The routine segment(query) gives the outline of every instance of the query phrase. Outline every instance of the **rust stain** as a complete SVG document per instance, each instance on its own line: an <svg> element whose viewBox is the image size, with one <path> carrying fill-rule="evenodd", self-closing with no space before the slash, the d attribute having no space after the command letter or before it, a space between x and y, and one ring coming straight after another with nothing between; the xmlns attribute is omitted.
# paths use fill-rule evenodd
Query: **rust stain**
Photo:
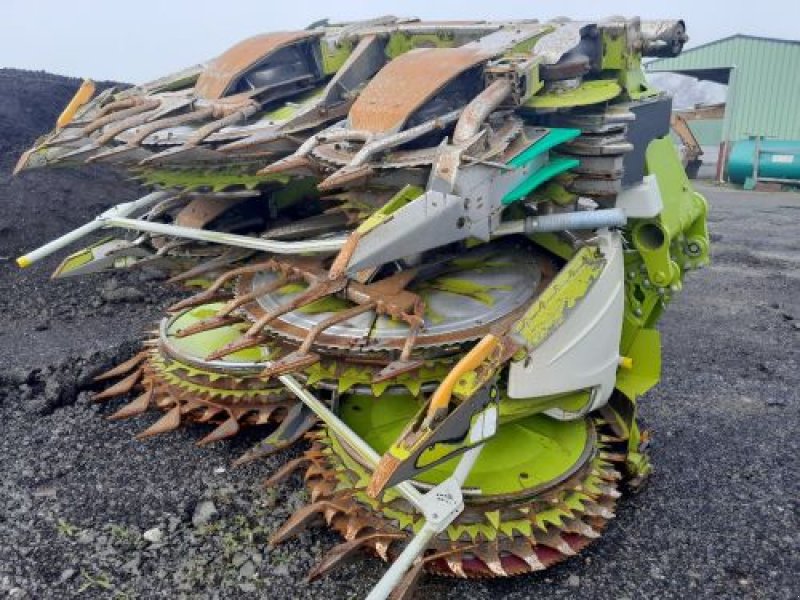
<svg viewBox="0 0 800 600"><path fill-rule="evenodd" d="M488 59L492 56L475 47L422 49L399 56L380 71L365 88L351 108L350 121L353 129L375 132L391 132L399 129L414 112L451 80L466 70Z"/></svg>
<svg viewBox="0 0 800 600"><path fill-rule="evenodd" d="M194 228L202 228L231 207L245 200L245 198L239 198L233 199L210 196L197 198L193 200L183 209L179 212L176 218L176 225Z"/></svg>
<svg viewBox="0 0 800 600"><path fill-rule="evenodd" d="M307 38L316 37L319 33L301 31L299 32L282 32L258 35L247 39L237 44L209 63L203 73L199 76L195 88L196 93L201 97L212 100L222 98L237 78L249 69L263 60L270 54L288 45Z"/></svg>

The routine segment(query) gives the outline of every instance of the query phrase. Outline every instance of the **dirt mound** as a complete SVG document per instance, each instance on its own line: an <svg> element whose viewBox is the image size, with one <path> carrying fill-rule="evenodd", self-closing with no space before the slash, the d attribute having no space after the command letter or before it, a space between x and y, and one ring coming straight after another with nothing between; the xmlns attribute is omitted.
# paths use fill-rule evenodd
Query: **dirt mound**
<svg viewBox="0 0 800 600"><path fill-rule="evenodd" d="M58 116L77 90L81 83L80 79L55 75L48 73L4 68L0 70L0 149L0 161L5 162L10 159L12 154L18 154L31 145L36 138L52 128ZM98 82L97 89L104 89L113 85L124 86L113 82Z"/></svg>
<svg viewBox="0 0 800 600"><path fill-rule="evenodd" d="M102 167L86 167L82 169L39 169L12 176L11 172L21 152L30 147L38 137L50 131L58 116L80 85L80 79L12 69L0 69L0 239L0 305L4 318L0 324L0 371L19 367L27 371L39 370L43 372L56 361L68 360L74 347L80 356L85 352L87 339L110 349L138 338L142 327L152 322L159 312L152 305L160 300L165 291L151 284L151 292L137 302L109 306L103 299L101 286L108 285L107 276L47 281L47 276L63 257L63 252L25 270L19 270L14 262L16 257L90 220L111 205L139 197L141 189L122 174ZM136 273L117 276L116 286L145 286ZM111 82L102 82L97 87L108 87Z"/></svg>

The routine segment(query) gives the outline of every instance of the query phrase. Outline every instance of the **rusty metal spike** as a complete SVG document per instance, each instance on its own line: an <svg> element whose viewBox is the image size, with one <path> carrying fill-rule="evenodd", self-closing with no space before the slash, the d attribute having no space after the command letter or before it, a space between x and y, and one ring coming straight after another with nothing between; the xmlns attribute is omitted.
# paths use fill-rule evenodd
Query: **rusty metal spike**
<svg viewBox="0 0 800 600"><path fill-rule="evenodd" d="M198 446L204 446L211 443L235 436L240 430L240 426L237 418L232 416L217 427L210 433L199 441L197 443Z"/></svg>
<svg viewBox="0 0 800 600"><path fill-rule="evenodd" d="M93 378L94 383L109 379L125 375L138 366L149 357L149 351L144 351L137 354L131 358L119 364L107 371Z"/></svg>
<svg viewBox="0 0 800 600"><path fill-rule="evenodd" d="M142 432L136 435L136 439L141 440L177 429L180 425L181 421L181 404L177 404L161 417L158 421Z"/></svg>
<svg viewBox="0 0 800 600"><path fill-rule="evenodd" d="M96 119L84 127L83 131L84 135L88 135L101 128L115 122L119 122L144 113L148 113L159 107L161 103L159 100L144 100L146 101L128 107L124 110L116 110L109 114L102 114ZM149 114L140 118L143 120L150 116Z"/></svg>
<svg viewBox="0 0 800 600"><path fill-rule="evenodd" d="M601 517L605 519L611 519L615 517L615 513L609 508L601 504L593 503L588 503L584 509L584 513L589 516L594 516Z"/></svg>
<svg viewBox="0 0 800 600"><path fill-rule="evenodd" d="M266 379L277 376L299 371L315 364L322 359L317 353L306 353L299 350L287 355L278 360L273 362L261 372L260 376Z"/></svg>
<svg viewBox="0 0 800 600"><path fill-rule="evenodd" d="M271 420L273 413L280 407L277 405L267 405L256 410L255 415L251 413L247 422L254 425L261 425L268 424Z"/></svg>
<svg viewBox="0 0 800 600"><path fill-rule="evenodd" d="M609 462L615 463L625 463L627 460L627 455L624 453L616 452L606 452L604 451L599 453L600 458Z"/></svg>
<svg viewBox="0 0 800 600"><path fill-rule="evenodd" d="M401 360L395 360L389 364L373 376L372 383L380 383L407 373L415 371L424 366L424 360L409 360L405 361Z"/></svg>
<svg viewBox="0 0 800 600"><path fill-rule="evenodd" d="M347 522L347 525L345 529L344 536L346 540L354 540L362 530L369 527L369 523L359 511L350 516Z"/></svg>
<svg viewBox="0 0 800 600"><path fill-rule="evenodd" d="M554 530L544 534L537 534L536 539L537 543L546 546L555 550L566 556L573 556L577 554L573 548L562 538L558 530Z"/></svg>
<svg viewBox="0 0 800 600"><path fill-rule="evenodd" d="M315 414L299 403L291 408L277 429L235 461L233 466L238 466L259 458L267 456L279 451L299 441L318 422ZM304 459L309 460L310 454L306 453Z"/></svg>
<svg viewBox="0 0 800 600"><path fill-rule="evenodd" d="M122 148L135 148L141 145L148 136L161 130L191 122L204 119L212 116L214 111L211 107L192 110L189 112L175 116L162 118L155 120L141 127L135 132L133 136ZM93 162L98 157L92 157L88 162ZM107 137L105 133L100 137Z"/></svg>
<svg viewBox="0 0 800 600"><path fill-rule="evenodd" d="M258 176L282 173L296 169L311 168L312 164L310 159L305 156L290 156L275 162L268 165L257 172Z"/></svg>
<svg viewBox="0 0 800 600"><path fill-rule="evenodd" d="M184 415L189 413L199 408L205 408L205 405L198 401L191 399L192 400L187 400L180 403L181 409L181 414Z"/></svg>
<svg viewBox="0 0 800 600"><path fill-rule="evenodd" d="M304 506L291 515L289 519L272 535L269 541L269 546L274 546L281 543L287 539L296 535L304 530L316 520L325 521L325 513L330 510L341 512L346 512L345 508L337 505L328 500L323 500L318 502Z"/></svg>
<svg viewBox="0 0 800 600"><path fill-rule="evenodd" d="M332 264L329 270L329 279L336 279L344 276L347 267L361 239L361 234L357 231L353 231L343 245Z"/></svg>
<svg viewBox="0 0 800 600"><path fill-rule="evenodd" d="M216 351L209 354L205 359L210 361L214 360L218 360L233 353L259 345L263 339L260 335L254 337L246 334L234 342L230 343ZM224 317L220 320L232 319L232 317ZM240 319L236 319L234 322L240 321ZM211 319L217 319L215 317ZM214 327L208 328L213 329Z"/></svg>
<svg viewBox="0 0 800 600"><path fill-rule="evenodd" d="M317 189L324 192L363 180L374 174L375 170L371 165L362 165L355 167L343 167L329 176L317 185Z"/></svg>
<svg viewBox="0 0 800 600"><path fill-rule="evenodd" d="M308 574L308 581L312 581L326 574L334 568L343 564L354 557L355 554L364 547L374 547L374 540L381 539L403 537L402 534L375 533L347 541L337 545L327 552L323 558Z"/></svg>
<svg viewBox="0 0 800 600"><path fill-rule="evenodd" d="M252 273L256 273L263 270L271 270L274 266L274 261L270 260L264 262L256 263L230 270L218 277L207 289L200 293L185 299L173 305L169 310L174 311L206 303L206 298L210 298L224 286L229 281L240 275Z"/></svg>
<svg viewBox="0 0 800 600"><path fill-rule="evenodd" d="M305 456L300 457L292 460L285 464L276 472L264 481L264 486L271 487L281 482L298 470L310 462L309 458Z"/></svg>
<svg viewBox="0 0 800 600"><path fill-rule="evenodd" d="M251 255L253 252L245 249L237 249L231 248L222 255L200 263L193 267L168 279L167 283L172 284L181 283L189 279L201 276L218 269L229 266L236 261L244 259Z"/></svg>
<svg viewBox="0 0 800 600"><path fill-rule="evenodd" d="M263 295L269 294L278 290L286 285L291 279L287 277L281 276L273 282L257 287L251 291L238 297L232 299L224 306L217 311L216 316L223 317L228 315L237 308Z"/></svg>
<svg viewBox="0 0 800 600"><path fill-rule="evenodd" d="M140 415L147 411L153 398L154 391L154 387L151 383L144 392L134 400L124 406L108 417L108 420L118 420Z"/></svg>
<svg viewBox="0 0 800 600"><path fill-rule="evenodd" d="M463 568L462 557L461 553L454 553L448 555L444 557L445 562L452 573L456 576L460 578L468 578Z"/></svg>
<svg viewBox="0 0 800 600"><path fill-rule="evenodd" d="M376 540L373 545L373 549L380 558L386 562L389 562L389 550L391 549L391 545L396 541L405 538L405 536L397 537L392 536L392 537L381 538Z"/></svg>
<svg viewBox="0 0 800 600"><path fill-rule="evenodd" d="M483 562L494 575L504 577L508 576L508 574L503 567L502 563L496 543L494 544L479 544L473 549L473 553Z"/></svg>
<svg viewBox="0 0 800 600"><path fill-rule="evenodd" d="M563 528L565 532L577 534L590 539L596 539L600 537L600 532L597 531L588 524L580 519L574 519L564 523Z"/></svg>
<svg viewBox="0 0 800 600"><path fill-rule="evenodd" d="M195 307L204 304L230 300L234 295L230 292L224 290L209 294L203 293L192 296L176 303L167 308L167 312L177 312L189 308Z"/></svg>
<svg viewBox="0 0 800 600"><path fill-rule="evenodd" d="M312 478L325 475L331 472L330 469L325 468L324 466L316 462L312 462L306 471L304 478L306 481Z"/></svg>
<svg viewBox="0 0 800 600"><path fill-rule="evenodd" d="M208 422L212 419L224 412L224 410L218 407L213 406L209 406L203 413L194 419L197 423L204 423Z"/></svg>
<svg viewBox="0 0 800 600"><path fill-rule="evenodd" d="M509 549L511 553L526 563L531 571L538 571L547 568L539 559L529 539L524 537L516 537L511 545Z"/></svg>
<svg viewBox="0 0 800 600"><path fill-rule="evenodd" d="M123 395L131 391L143 375L143 369L140 368L135 371L123 379L101 392L93 396L92 401L95 402L101 402L117 396Z"/></svg>
<svg viewBox="0 0 800 600"><path fill-rule="evenodd" d="M345 277L339 280L329 280L309 286L305 291L290 301L271 310L252 325L245 335L250 336L256 336L272 321L287 313L298 309L304 306L312 303L319 299L336 293L342 290L346 285L348 281Z"/></svg>
<svg viewBox="0 0 800 600"><path fill-rule="evenodd" d="M227 327L244 321L244 318L235 316L219 317L214 316L200 321L176 332L175 336L178 338L184 338L199 333L216 329Z"/></svg>
<svg viewBox="0 0 800 600"><path fill-rule="evenodd" d="M614 486L610 485L598 484L597 486L603 495L613 499L617 499L621 497L621 493Z"/></svg>
<svg viewBox="0 0 800 600"><path fill-rule="evenodd" d="M311 485L310 498L312 502L317 502L321 498L325 498L331 495L335 491L337 484L336 480L332 480L328 481L316 481L312 487Z"/></svg>

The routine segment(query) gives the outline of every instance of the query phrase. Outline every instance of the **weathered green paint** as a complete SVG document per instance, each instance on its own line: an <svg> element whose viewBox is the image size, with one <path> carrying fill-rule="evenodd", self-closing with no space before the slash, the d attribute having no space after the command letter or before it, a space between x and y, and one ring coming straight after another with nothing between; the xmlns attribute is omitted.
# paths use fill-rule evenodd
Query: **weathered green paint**
<svg viewBox="0 0 800 600"><path fill-rule="evenodd" d="M606 260L597 248L586 246L577 251L570 261L562 269L550 284L541 294L524 315L513 327L513 334L526 348L528 353L543 343L564 321L570 308L574 307L588 292L601 273L606 264Z"/></svg>
<svg viewBox="0 0 800 600"><path fill-rule="evenodd" d="M399 32L391 35L386 46L386 54L388 58L393 59L414 49L424 47L451 48L456 45L455 35L446 32L438 33L428 33L412 34L404 32Z"/></svg>
<svg viewBox="0 0 800 600"><path fill-rule="evenodd" d="M626 68L627 64L626 47L627 49L626 38L624 34L612 35L604 30L602 35L603 53L601 67L604 70L620 70Z"/></svg>
<svg viewBox="0 0 800 600"><path fill-rule="evenodd" d="M410 185L406 185L382 207L361 224L357 229L358 233L364 235L385 221L395 212L420 196L424 192L421 188Z"/></svg>
<svg viewBox="0 0 800 600"><path fill-rule="evenodd" d="M558 92L544 92L531 97L523 106L536 109L553 109L596 104L609 101L620 95L622 88L616 80L605 79L586 81L573 90Z"/></svg>
<svg viewBox="0 0 800 600"><path fill-rule="evenodd" d="M350 56L355 46L355 41L350 41L340 42L330 46L325 40L321 40L320 46L322 57L324 74L329 75L336 73Z"/></svg>
<svg viewBox="0 0 800 600"><path fill-rule="evenodd" d="M286 121L294 116L308 104L310 104L322 95L324 88L320 87L291 100L291 101L270 110L260 113L259 118L259 122L275 122Z"/></svg>
<svg viewBox="0 0 800 600"><path fill-rule="evenodd" d="M244 170L232 170L176 169L172 170L162 169L160 170L142 170L139 177L144 184L153 185L157 184L167 188L178 188L190 190L207 188L213 191L222 191L233 188L242 188L253 189L263 184L272 182L284 184L288 183L291 177L279 174L260 175ZM254 165L253 170L260 167Z"/></svg>
<svg viewBox="0 0 800 600"><path fill-rule="evenodd" d="M113 240L110 236L97 241L93 244L75 252L65 258L54 273L52 277L64 276L70 272L82 266L91 262L95 259L94 250L98 247L103 245Z"/></svg>

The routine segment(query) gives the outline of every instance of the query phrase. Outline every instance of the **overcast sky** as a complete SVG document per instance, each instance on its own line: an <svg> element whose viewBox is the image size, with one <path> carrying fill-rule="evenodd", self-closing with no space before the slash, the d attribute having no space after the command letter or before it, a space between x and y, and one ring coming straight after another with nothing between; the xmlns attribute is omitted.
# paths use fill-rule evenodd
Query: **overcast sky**
<svg viewBox="0 0 800 600"><path fill-rule="evenodd" d="M543 20L562 15L574 18L601 18L612 14L648 18L682 18L686 20L692 46L737 33L792 39L800 37L800 0L730 0L726 1L690 0L647 2L632 0L566 0L537 2L533 0L341 0L291 0L280 2L271 0L0 0L0 66L44 70L60 74L140 83L211 58L243 38L266 31L300 29L318 19L353 20L390 14L431 19L509 19L536 18Z"/></svg>

